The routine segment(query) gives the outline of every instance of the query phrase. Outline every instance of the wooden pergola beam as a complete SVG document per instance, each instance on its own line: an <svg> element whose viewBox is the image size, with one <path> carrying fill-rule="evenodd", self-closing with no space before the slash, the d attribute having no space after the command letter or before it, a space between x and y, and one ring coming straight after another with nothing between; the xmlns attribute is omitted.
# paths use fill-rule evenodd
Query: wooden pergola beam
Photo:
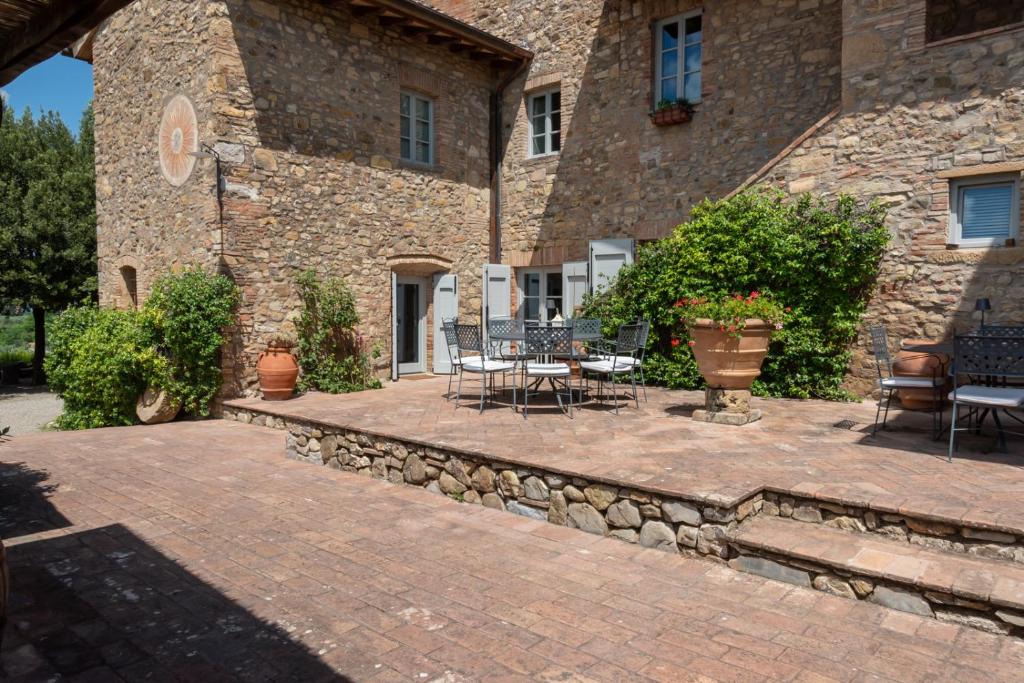
<svg viewBox="0 0 1024 683"><path fill-rule="evenodd" d="M66 48L87 34L115 12L128 4L132 0L49 0L43 3L36 0L3 0L0 4L0 61L0 85L5 85L29 68Z"/></svg>

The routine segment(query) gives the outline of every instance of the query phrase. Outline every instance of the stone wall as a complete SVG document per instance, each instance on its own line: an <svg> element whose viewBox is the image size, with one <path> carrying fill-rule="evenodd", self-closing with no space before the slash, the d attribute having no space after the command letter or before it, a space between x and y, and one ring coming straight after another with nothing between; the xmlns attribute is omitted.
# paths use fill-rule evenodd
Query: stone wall
<svg viewBox="0 0 1024 683"><path fill-rule="evenodd" d="M205 96L210 69L204 48L209 26L203 3L186 0L138 0L116 14L96 35L94 58L99 291L102 305L130 306L120 272L123 267L135 268L141 301L155 278L170 268L196 263L214 267L221 237L216 224L217 213L214 170L209 164L197 163L187 184L175 188L162 177L157 154L157 134L166 101L178 93L188 96L196 108L200 139L210 139L213 115Z"/></svg>
<svg viewBox="0 0 1024 683"><path fill-rule="evenodd" d="M474 2L435 0L433 4L536 52L529 71L507 88L503 111L504 139L502 218L503 261L513 265L554 264L586 257L588 240L624 236L648 239L665 235L687 215L690 207L705 197L721 197L730 192L799 135L840 103L840 0L729 0L704 3L703 100L690 123L666 127L654 126L648 115L652 108L652 26L655 21L701 7L697 0L661 0L653 2L514 0L481 0ZM562 89L562 152L556 156L527 159L526 92L557 85Z"/></svg>
<svg viewBox="0 0 1024 683"><path fill-rule="evenodd" d="M226 271L243 290L240 324L225 360L228 395L247 393L255 382L255 360L270 333L289 326L299 313L293 278L304 269L314 268L323 276L343 276L356 292L363 336L381 349L380 371L390 366L390 272L427 278L440 271L458 273L462 315L477 315L480 308L480 274L489 252L489 96L500 72L447 49L381 26L374 17L353 17L345 3L245 0L186 2L154 3L143 0L118 15L97 44L97 124L99 144L101 283L105 304L117 298L116 267L129 258L140 264L139 290L145 293L153 276L170 265L197 261ZM153 145L163 97L181 91L190 95L201 115L201 139L218 150L223 176L223 242L210 238L219 234L213 160L201 161L189 181L177 191L161 178ZM399 92L406 89L434 98L436 163L431 168L406 164L399 159Z"/></svg>
<svg viewBox="0 0 1024 683"><path fill-rule="evenodd" d="M794 192L845 193L882 202L889 208L888 225L893 239L864 325L886 323L892 338L944 338L977 322L972 308L977 297L990 297L995 310L988 320L1024 323L1024 247L973 249L948 247L950 175L1005 170L1024 161L1024 57L1021 29L932 45L925 44L925 0L846 0L844 5L843 112L797 148L762 177ZM875 388L875 369L865 333L857 347L850 387L865 394Z"/></svg>

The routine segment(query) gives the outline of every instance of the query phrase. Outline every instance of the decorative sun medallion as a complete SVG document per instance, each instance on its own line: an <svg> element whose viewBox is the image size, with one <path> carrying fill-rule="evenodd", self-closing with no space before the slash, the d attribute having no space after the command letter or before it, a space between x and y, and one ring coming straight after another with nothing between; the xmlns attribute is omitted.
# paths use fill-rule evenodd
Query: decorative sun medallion
<svg viewBox="0 0 1024 683"><path fill-rule="evenodd" d="M198 125L194 108L190 100L185 95L176 95L166 105L162 118L158 135L159 157L162 174L169 183L177 187L183 185L189 177L196 161L192 153L198 150Z"/></svg>

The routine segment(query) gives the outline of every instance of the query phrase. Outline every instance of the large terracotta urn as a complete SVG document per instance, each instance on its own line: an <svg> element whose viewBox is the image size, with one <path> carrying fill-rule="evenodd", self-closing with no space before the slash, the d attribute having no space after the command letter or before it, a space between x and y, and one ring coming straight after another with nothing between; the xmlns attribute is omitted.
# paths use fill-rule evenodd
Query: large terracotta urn
<svg viewBox="0 0 1024 683"><path fill-rule="evenodd" d="M767 354L773 326L760 319L747 319L739 337L731 336L716 323L708 319L698 319L689 328L692 349L701 373L710 389L749 390L754 380L760 375L762 363Z"/></svg>
<svg viewBox="0 0 1024 683"><path fill-rule="evenodd" d="M299 369L297 362L288 347L270 345L265 352L261 353L257 362L257 369L260 386L264 400L285 400L292 397L296 385Z"/></svg>
<svg viewBox="0 0 1024 683"><path fill-rule="evenodd" d="M950 359L947 354L900 350L897 355L892 367L894 376L909 377L917 377L931 379L935 377L943 378L947 376ZM896 392L902 407L909 410L934 410L936 401L936 392L930 388L901 388ZM927 340L904 340L905 345L923 345L929 343ZM939 394L939 402L943 401L947 391L943 390Z"/></svg>

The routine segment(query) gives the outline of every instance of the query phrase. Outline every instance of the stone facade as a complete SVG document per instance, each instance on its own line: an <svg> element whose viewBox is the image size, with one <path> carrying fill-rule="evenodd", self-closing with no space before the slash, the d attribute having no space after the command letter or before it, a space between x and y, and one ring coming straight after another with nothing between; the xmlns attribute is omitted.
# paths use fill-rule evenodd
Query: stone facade
<svg viewBox="0 0 1024 683"><path fill-rule="evenodd" d="M840 0L769 1L729 0L703 3L702 100L689 124L661 127L652 124L652 23L702 7L700 0L610 3L603 0L572 0L555 4L536 0L481 0L471 3L436 0L432 3L508 40L520 41L536 54L528 71L507 88L503 108L505 154L502 167L502 258L513 266L552 265L586 258L588 240L621 237L651 239L667 235L699 200L728 194L806 129L838 105L840 93ZM562 143L559 155L527 158L527 94L555 86L561 89Z"/></svg>
<svg viewBox="0 0 1024 683"><path fill-rule="evenodd" d="M883 0L724 0L703 5L702 97L690 122L666 127L652 124L652 28L658 20L702 7L697 0L618 2L591 0L433 0L439 9L535 53L522 72L492 68L338 4L303 0L202 0L197 2L138 0L100 32L95 51L101 298L109 304L128 301L124 273L137 275L140 297L165 266L200 261L228 271L244 290L241 324L228 360L233 394L251 389L255 359L264 338L297 315L293 276L306 267L347 278L357 292L365 335L383 348L382 367L390 361L389 274L458 273L461 314L476 319L480 310L480 270L493 251L512 267L552 266L586 258L588 240L622 237L644 240L666 235L703 197L722 197L754 182L776 183L792 192L845 193L886 203L893 240L866 323L885 322L894 337L943 337L971 323L974 298L992 298L995 321L1022 321L1021 246L953 250L948 244L950 182L962 174L1002 171L1019 175L1024 152L1020 24L929 42L928 26L951 2ZM223 217L218 219L213 161L202 161L181 189L163 183L155 164L155 132L162 101L181 92L195 102L202 140L213 143L224 161ZM437 165L428 170L399 162L397 98L403 88L426 94L437 100ZM561 153L529 159L526 101L530 94L557 87L561 92ZM493 208L488 153L491 141L488 99L507 80L500 108L500 204ZM863 340L858 346L849 387L864 394L874 389L874 367ZM493 213L500 227L492 238L487 225Z"/></svg>
<svg viewBox="0 0 1024 683"><path fill-rule="evenodd" d="M892 240L865 324L885 323L893 337L943 339L976 323L975 298L990 297L994 309L989 321L1024 322L1024 247L968 248L949 247L950 183L956 177L1005 171L1019 174L1024 162L1024 57L1021 28L932 44L926 43L926 0L845 0L843 16L842 111L758 178L797 192L846 193L865 199L876 199L886 205ZM866 333L857 347L850 387L865 394L875 387L875 368Z"/></svg>
<svg viewBox="0 0 1024 683"><path fill-rule="evenodd" d="M501 71L378 24L375 18L355 18L344 3L242 1L158 2L139 0L101 31L94 50L97 105L101 293L105 304L124 304L119 269L126 263L137 269L139 290L142 295L165 268L196 262L227 272L243 290L240 324L226 360L229 394L244 393L255 381L254 362L268 335L290 324L299 312L293 278L305 268L346 279L356 293L363 335L382 349L381 368L390 366L391 272L423 278L428 287L427 320L431 320L430 277L436 273L457 272L462 315L479 313L480 274L489 252L489 96ZM180 92L190 97L199 113L201 136L220 155L223 178L222 214L218 217L214 161L204 159L181 188L174 188L161 177L153 145L164 99ZM423 93L435 100L435 162L429 169L400 161L398 131L400 91ZM135 33L145 38L131 46Z"/></svg>

